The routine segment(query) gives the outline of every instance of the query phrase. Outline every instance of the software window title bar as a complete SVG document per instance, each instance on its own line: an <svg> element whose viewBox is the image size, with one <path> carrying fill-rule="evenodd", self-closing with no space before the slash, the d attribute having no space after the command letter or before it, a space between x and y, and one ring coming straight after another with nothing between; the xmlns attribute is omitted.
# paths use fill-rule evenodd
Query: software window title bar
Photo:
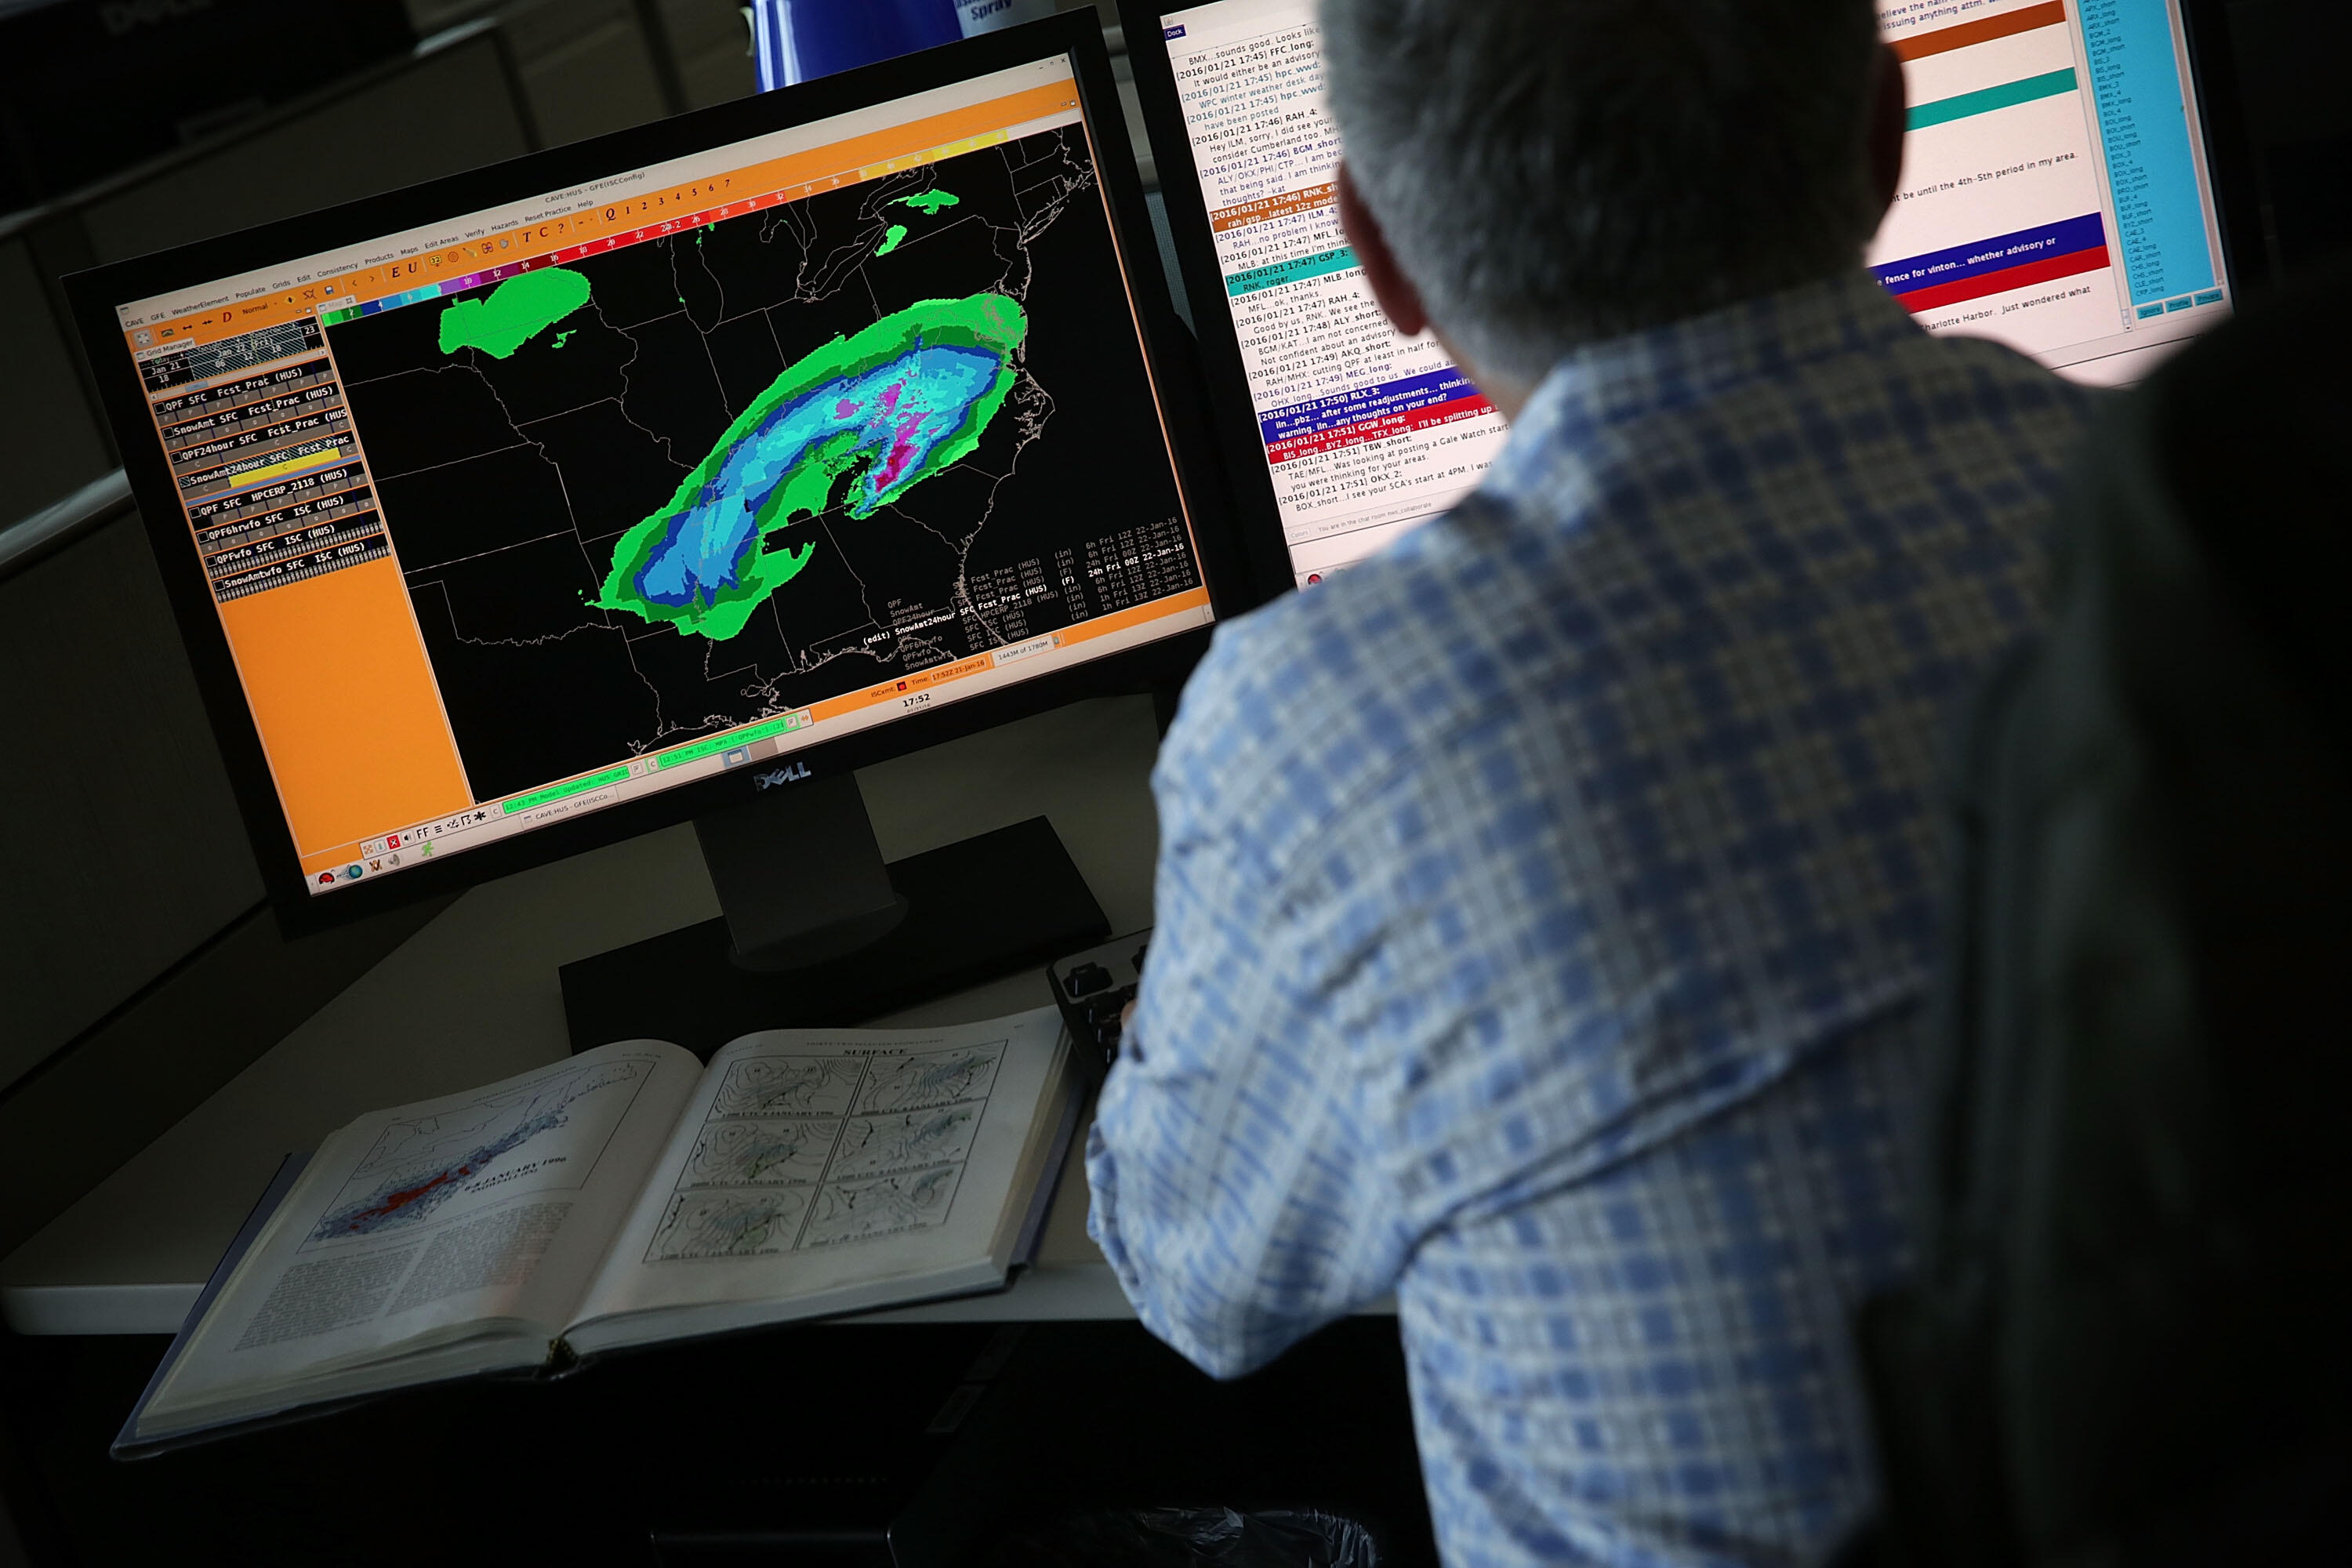
<svg viewBox="0 0 2352 1568"><path fill-rule="evenodd" d="M925 92L530 198L121 305L117 315L124 331L166 323L176 317L244 304L302 288L346 272L397 265L506 231L549 226L548 242L583 237L587 229L572 221L616 208L614 227L635 227L641 216L633 213L623 222L618 212L630 195L718 178L755 164L777 161L1046 87L1076 83L1067 57L1055 57Z"/></svg>

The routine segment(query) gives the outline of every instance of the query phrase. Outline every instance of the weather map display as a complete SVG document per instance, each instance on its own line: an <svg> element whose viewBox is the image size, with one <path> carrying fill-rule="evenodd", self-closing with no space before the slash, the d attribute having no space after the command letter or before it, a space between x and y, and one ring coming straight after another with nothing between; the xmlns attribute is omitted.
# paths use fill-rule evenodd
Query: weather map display
<svg viewBox="0 0 2352 1568"><path fill-rule="evenodd" d="M786 1253L945 1225L1008 1045L1001 1040L979 1045L849 1057L751 1055L730 1064L712 1100L687 1164L647 1248L646 1262L666 1262Z"/></svg>
<svg viewBox="0 0 2352 1568"><path fill-rule="evenodd" d="M119 310L310 889L315 895L730 769L767 767L801 747L1206 624L1213 614L1069 64L1060 57L285 266Z"/></svg>

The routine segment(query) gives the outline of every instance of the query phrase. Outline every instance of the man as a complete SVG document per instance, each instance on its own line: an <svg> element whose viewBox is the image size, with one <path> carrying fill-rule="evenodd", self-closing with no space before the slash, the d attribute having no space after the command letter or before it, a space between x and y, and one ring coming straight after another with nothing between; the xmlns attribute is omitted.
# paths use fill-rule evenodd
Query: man
<svg viewBox="0 0 2352 1568"><path fill-rule="evenodd" d="M1340 213L1374 292L1402 331L1432 328L1515 425L1507 448L1472 500L1358 569L1225 627L1187 691L1155 776L1162 834L1157 930L1137 1013L1091 1136L1092 1228L1149 1327L1215 1375L1241 1374L1332 1317L1395 1292L1433 1519L1449 1563L1797 1563L1834 1540L1871 1502L1864 1423L1846 1331L1852 1307L1905 1269L1907 1110L1935 926L1937 757L1960 698L2036 616L2040 524L2087 397L1990 342L1929 340L1858 265L1897 185L1904 113L1899 68L1877 43L1873 0L1325 0L1323 49L1347 159Z"/></svg>

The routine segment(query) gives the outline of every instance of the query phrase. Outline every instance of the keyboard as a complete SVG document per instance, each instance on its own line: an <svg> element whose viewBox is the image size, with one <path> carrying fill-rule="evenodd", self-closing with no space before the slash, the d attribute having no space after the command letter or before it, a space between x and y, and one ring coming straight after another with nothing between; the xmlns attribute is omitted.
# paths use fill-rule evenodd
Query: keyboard
<svg viewBox="0 0 2352 1568"><path fill-rule="evenodd" d="M1148 928L1055 961L1048 966L1047 977L1066 1024L1077 1044L1078 1056L1091 1079L1098 1083L1118 1054L1122 1011L1136 997L1151 932Z"/></svg>

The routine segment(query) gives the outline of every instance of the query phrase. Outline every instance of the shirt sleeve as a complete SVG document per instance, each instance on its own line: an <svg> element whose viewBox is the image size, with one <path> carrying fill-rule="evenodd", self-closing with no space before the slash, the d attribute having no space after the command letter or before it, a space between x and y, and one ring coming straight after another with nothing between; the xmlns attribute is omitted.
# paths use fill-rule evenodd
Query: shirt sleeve
<svg viewBox="0 0 2352 1568"><path fill-rule="evenodd" d="M1147 1328L1213 1376L1234 1377L1263 1364L1318 1326L1391 1289L1408 1250L1391 1180L1380 1162L1369 1093L1372 1071L1318 1001L1330 936L1284 875L1280 850L1328 807L1327 780L1292 752L1279 708L1224 637L1192 681L1153 779L1161 827L1155 927L1136 1015L1101 1096L1088 1142L1089 1228Z"/></svg>

